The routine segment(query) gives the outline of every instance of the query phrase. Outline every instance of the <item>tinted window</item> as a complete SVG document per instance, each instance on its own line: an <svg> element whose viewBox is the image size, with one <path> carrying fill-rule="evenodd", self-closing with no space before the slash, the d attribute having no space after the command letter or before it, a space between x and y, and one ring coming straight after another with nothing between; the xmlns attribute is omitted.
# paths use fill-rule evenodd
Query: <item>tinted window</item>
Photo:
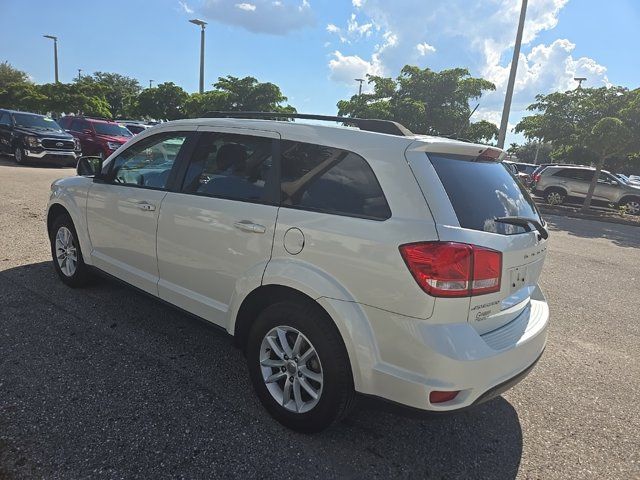
<svg viewBox="0 0 640 480"><path fill-rule="evenodd" d="M614 184L615 181L618 185L621 182L608 173L602 172L601 172L598 179L598 183L613 184Z"/></svg>
<svg viewBox="0 0 640 480"><path fill-rule="evenodd" d="M330 213L385 220L391 216L391 212L378 182L371 168L363 158L351 152L329 147L289 141L282 141L281 198L282 205L302 208Z"/></svg>
<svg viewBox="0 0 640 480"><path fill-rule="evenodd" d="M514 234L526 232L522 227L494 222L494 217L519 216L540 220L536 207L525 187L515 180L502 163L477 161L473 158L464 156L428 154L430 159L447 193L462 228L506 234Z"/></svg>
<svg viewBox="0 0 640 480"><path fill-rule="evenodd" d="M267 186L272 170L272 152L273 140L269 138L220 133L203 133L195 150L185 178L183 192L240 200L262 202L267 201L269 197Z"/></svg>
<svg viewBox="0 0 640 480"><path fill-rule="evenodd" d="M145 127L137 125L127 125L126 127L131 133L136 134L140 133L145 130Z"/></svg>
<svg viewBox="0 0 640 480"><path fill-rule="evenodd" d="M9 114L4 112L0 112L0 124L9 126L11 125L10 118Z"/></svg>
<svg viewBox="0 0 640 480"><path fill-rule="evenodd" d="M81 132L86 129L90 129L89 123L84 120L80 119L74 119L71 123L71 125L70 130L78 132Z"/></svg>
<svg viewBox="0 0 640 480"><path fill-rule="evenodd" d="M169 176L176 158L186 139L186 133L168 132L163 134L155 135L133 145L115 158L111 164L110 177L114 183L163 189L167 187Z"/></svg>
<svg viewBox="0 0 640 480"><path fill-rule="evenodd" d="M14 113L13 115L15 123L18 126L42 130L47 130L60 131L61 129L59 125L51 118L43 116L23 113Z"/></svg>
<svg viewBox="0 0 640 480"><path fill-rule="evenodd" d="M97 134L102 135L108 136L112 136L131 137L132 133L124 127L120 126L121 125L115 123L99 122L93 122L93 126Z"/></svg>

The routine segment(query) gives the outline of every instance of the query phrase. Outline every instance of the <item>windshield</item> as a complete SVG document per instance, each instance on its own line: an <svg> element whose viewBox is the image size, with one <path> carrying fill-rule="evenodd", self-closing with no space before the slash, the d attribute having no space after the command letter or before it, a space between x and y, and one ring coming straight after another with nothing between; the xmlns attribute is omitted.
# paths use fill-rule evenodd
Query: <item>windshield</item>
<svg viewBox="0 0 640 480"><path fill-rule="evenodd" d="M61 131L61 128L53 119L46 117L38 115L19 113L14 113L13 115L16 125L22 127L46 130Z"/></svg>
<svg viewBox="0 0 640 480"><path fill-rule="evenodd" d="M526 189L501 162L489 161L476 161L475 157L466 156L429 154L430 159L448 195L461 227L470 229L510 235L527 232L524 227L494 222L495 217L518 216L533 219L542 222L534 202Z"/></svg>
<svg viewBox="0 0 640 480"><path fill-rule="evenodd" d="M94 122L93 126L95 130L98 135L113 136L127 137L131 137L132 133L124 127L121 126L115 123L98 122Z"/></svg>

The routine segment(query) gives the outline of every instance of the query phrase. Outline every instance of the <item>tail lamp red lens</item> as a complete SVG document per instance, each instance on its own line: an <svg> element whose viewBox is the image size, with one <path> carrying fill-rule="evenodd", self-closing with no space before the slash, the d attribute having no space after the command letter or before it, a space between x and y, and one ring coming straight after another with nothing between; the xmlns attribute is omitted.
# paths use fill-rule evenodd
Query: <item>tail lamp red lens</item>
<svg viewBox="0 0 640 480"><path fill-rule="evenodd" d="M447 402L452 400L458 395L459 391L432 391L429 396L429 400L431 404L442 403Z"/></svg>
<svg viewBox="0 0 640 480"><path fill-rule="evenodd" d="M438 297L463 297L487 294L500 291L502 266L502 253L497 251L473 245L453 242L422 242L400 246L400 253L417 283L428 294Z"/></svg>

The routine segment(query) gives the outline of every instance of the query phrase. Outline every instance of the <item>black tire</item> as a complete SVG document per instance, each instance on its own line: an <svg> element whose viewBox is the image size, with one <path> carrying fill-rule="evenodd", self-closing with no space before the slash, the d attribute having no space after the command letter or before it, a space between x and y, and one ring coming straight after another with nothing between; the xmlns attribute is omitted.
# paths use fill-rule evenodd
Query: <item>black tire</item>
<svg viewBox="0 0 640 480"><path fill-rule="evenodd" d="M640 215L640 197L627 197L622 199L620 205L625 207L627 211L630 215Z"/></svg>
<svg viewBox="0 0 640 480"><path fill-rule="evenodd" d="M25 162L24 150L18 145L16 145L14 149L14 159L17 164L24 164Z"/></svg>
<svg viewBox="0 0 640 480"><path fill-rule="evenodd" d="M544 191L544 197L547 204L552 205L559 205L565 202L566 196L566 192L559 188L549 188Z"/></svg>
<svg viewBox="0 0 640 480"><path fill-rule="evenodd" d="M330 318L319 306L304 302L285 301L268 307L260 313L250 331L247 344L247 358L249 374L257 395L265 408L277 421L291 429L305 433L318 432L343 419L352 409L355 402L355 393L349 359L344 345L337 329ZM321 363L323 376L322 389L318 402L312 409L304 413L298 413L288 410L275 400L265 384L260 363L260 351L263 339L274 328L279 326L291 327L302 333L314 347Z"/></svg>
<svg viewBox="0 0 640 480"><path fill-rule="evenodd" d="M62 214L57 217L53 221L50 233L50 239L52 258L55 269L58 275L65 284L71 287L76 288L83 287L91 284L94 277L93 273L90 269L84 262L76 231L72 221L68 214ZM63 270L57 257L57 251L56 240L58 233L63 228L67 229L71 235L71 243L75 249L76 257L75 268L71 276Z"/></svg>

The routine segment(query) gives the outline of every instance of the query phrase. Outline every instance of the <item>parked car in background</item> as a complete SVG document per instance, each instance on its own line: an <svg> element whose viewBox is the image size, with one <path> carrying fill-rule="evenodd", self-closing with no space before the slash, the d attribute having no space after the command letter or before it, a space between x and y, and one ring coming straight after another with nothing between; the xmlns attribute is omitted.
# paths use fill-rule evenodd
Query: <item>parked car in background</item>
<svg viewBox="0 0 640 480"><path fill-rule="evenodd" d="M83 155L88 156L97 156L103 158L107 157L134 136L129 130L115 122L107 119L79 116L66 116L59 119L58 123L68 132L79 140L82 150Z"/></svg>
<svg viewBox="0 0 640 480"><path fill-rule="evenodd" d="M589 167L563 166L549 166L542 171L536 185L536 193L543 196L548 204L562 204L568 199L585 199L596 169ZM630 183L625 183L620 179L606 171L601 171L599 175L593 196L593 202L607 205L612 204L625 207L628 213L635 215L640 214L640 186L636 186Z"/></svg>
<svg viewBox="0 0 640 480"><path fill-rule="evenodd" d="M136 135L143 132L147 129L152 127L150 125L146 125L144 122L132 120L116 120L117 123L126 128L133 134Z"/></svg>
<svg viewBox="0 0 640 480"><path fill-rule="evenodd" d="M637 177L637 179L634 179L629 176L622 174L615 174L615 176L622 180L625 183L629 183L633 185L640 185L640 177Z"/></svg>
<svg viewBox="0 0 640 480"><path fill-rule="evenodd" d="M394 121L341 119L362 129L240 118L208 118L168 122L140 134L96 166L81 158L77 175L52 183L47 219L54 265L61 280L72 288L85 285L96 268L225 329L246 353L248 372L258 397L270 414L290 428L308 432L319 431L344 417L355 403L356 392L426 411L450 412L481 403L509 388L527 375L545 348L550 310L538 284L546 254L548 232L528 191L500 164L505 152L488 146L415 135ZM339 117L303 116L318 121Z"/></svg>
<svg viewBox="0 0 640 480"><path fill-rule="evenodd" d="M64 166L75 166L81 154L79 141L62 129L58 123L49 117L32 113L0 109L0 153L12 155L16 163L36 162Z"/></svg>
<svg viewBox="0 0 640 480"><path fill-rule="evenodd" d="M519 162L508 162L506 161L502 163L513 165L515 169L515 173L522 183L527 186L530 186L532 182L531 174L534 172L538 165Z"/></svg>

